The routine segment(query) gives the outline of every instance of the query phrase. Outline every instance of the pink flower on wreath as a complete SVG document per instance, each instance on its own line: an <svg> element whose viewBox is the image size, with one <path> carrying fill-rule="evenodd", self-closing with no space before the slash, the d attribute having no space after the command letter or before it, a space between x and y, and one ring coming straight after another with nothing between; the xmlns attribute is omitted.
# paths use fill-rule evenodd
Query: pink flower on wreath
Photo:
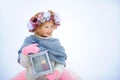
<svg viewBox="0 0 120 80"><path fill-rule="evenodd" d="M37 18L41 20L42 18L43 20L43 13L39 13L37 17Z"/></svg>

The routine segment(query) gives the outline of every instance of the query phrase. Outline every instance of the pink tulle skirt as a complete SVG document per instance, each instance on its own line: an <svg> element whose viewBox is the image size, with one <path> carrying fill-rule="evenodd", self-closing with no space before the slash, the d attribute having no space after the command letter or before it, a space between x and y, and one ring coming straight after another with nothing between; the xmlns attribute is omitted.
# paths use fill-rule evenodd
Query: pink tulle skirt
<svg viewBox="0 0 120 80"><path fill-rule="evenodd" d="M61 80L81 80L79 76L80 75L77 75L74 71L66 69L63 71L63 73L60 79ZM25 75L25 70L21 72L20 72L14 77L11 79L9 80L26 80Z"/></svg>

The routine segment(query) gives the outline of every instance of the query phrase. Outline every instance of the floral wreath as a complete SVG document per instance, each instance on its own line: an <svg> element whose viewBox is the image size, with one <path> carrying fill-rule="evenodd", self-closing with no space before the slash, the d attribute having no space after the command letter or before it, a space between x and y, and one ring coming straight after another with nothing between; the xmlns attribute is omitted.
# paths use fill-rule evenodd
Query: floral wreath
<svg viewBox="0 0 120 80"><path fill-rule="evenodd" d="M60 25L60 20L61 22L60 16L56 13L50 10L46 11L48 12L40 12L38 13L30 19L27 25L30 32L33 32L35 29L37 27L48 21L53 21L54 26L56 26L56 27Z"/></svg>

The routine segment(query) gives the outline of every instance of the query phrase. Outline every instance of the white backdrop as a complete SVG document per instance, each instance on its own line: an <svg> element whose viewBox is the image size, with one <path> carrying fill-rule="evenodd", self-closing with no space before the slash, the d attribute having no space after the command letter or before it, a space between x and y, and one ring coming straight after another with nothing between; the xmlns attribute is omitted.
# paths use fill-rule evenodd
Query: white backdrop
<svg viewBox="0 0 120 80"><path fill-rule="evenodd" d="M79 0L4 0L0 0L0 25L1 23L0 30L0 49L0 80L8 80L19 72L24 69L24 68L17 63L17 52L21 45L22 45L24 38L30 34L27 29L26 24L27 21L31 16L40 11L45 11L50 9L54 11L56 11L60 14L62 19L61 26L54 32L54 36L59 38L61 42L65 48L68 56L67 63L67 68L72 70L76 72L82 79L83 80L120 80L120 26L120 2L116 0L83 0L85 1Z"/></svg>

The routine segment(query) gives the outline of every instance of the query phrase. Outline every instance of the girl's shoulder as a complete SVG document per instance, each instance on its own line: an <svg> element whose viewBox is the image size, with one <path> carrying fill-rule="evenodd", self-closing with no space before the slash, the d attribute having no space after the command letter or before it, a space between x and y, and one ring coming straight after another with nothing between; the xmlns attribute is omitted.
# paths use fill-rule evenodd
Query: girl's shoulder
<svg viewBox="0 0 120 80"><path fill-rule="evenodd" d="M28 37L27 35L25 39L31 39L35 37L33 35L29 35Z"/></svg>
<svg viewBox="0 0 120 80"><path fill-rule="evenodd" d="M34 36L32 35L28 35L30 36L25 36L27 37L23 40L28 41L33 41L34 40Z"/></svg>

